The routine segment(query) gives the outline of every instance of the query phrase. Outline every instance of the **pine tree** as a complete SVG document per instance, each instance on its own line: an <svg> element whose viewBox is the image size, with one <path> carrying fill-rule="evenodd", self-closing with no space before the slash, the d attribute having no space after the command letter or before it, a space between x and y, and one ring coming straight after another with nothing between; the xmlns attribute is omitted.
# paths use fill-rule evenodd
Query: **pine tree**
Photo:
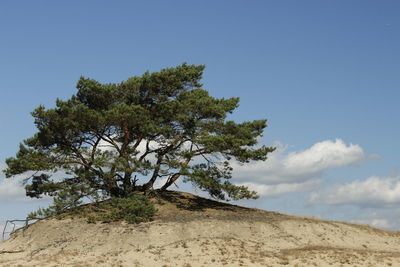
<svg viewBox="0 0 400 267"><path fill-rule="evenodd" d="M239 98L213 98L202 87L201 81L204 66L183 64L174 68L167 68L160 71L133 77L120 83L102 84L95 80L81 77L77 84L78 92L66 101L57 99L55 108L47 109L41 105L32 112L38 132L32 137L23 141L16 156L6 160L7 166L5 173L8 178L30 171L34 173L26 182L26 194L30 197L53 196L57 202L76 206L83 197L100 195L113 198L125 198L138 191L148 193L154 191L154 184L158 179L163 182L160 191L166 190L180 178L207 192L213 197L219 199L228 199L257 198L257 194L246 187L232 184L230 180L232 171L229 161L234 160L244 163L251 161L266 160L267 154L273 151L273 147L259 146L257 141L266 126L266 120L257 120L238 123L226 119L238 106Z"/></svg>

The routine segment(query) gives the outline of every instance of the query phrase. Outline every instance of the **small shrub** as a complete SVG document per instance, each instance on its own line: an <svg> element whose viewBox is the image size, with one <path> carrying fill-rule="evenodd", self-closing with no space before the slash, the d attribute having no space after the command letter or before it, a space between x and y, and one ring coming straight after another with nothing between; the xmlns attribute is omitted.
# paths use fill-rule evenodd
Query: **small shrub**
<svg viewBox="0 0 400 267"><path fill-rule="evenodd" d="M114 198L107 202L99 203L98 208L103 212L97 212L90 220L90 222L98 221L107 222L105 223L115 221L124 220L129 223L138 223L148 221L153 217L157 210L156 209L147 196L143 195L134 194L129 197L125 198Z"/></svg>
<svg viewBox="0 0 400 267"><path fill-rule="evenodd" d="M96 218L93 216L91 215L87 217L87 222L90 223L96 223Z"/></svg>
<svg viewBox="0 0 400 267"><path fill-rule="evenodd" d="M90 204L89 205L71 208L60 212L52 206L45 209L40 209L29 214L27 218L44 218L54 216L59 219L67 217L82 217L87 218L87 222L90 223L102 222L106 223L123 220L129 223L137 223L149 221L153 217L157 210L146 195L132 194L131 196L124 198L114 198L102 202Z"/></svg>
<svg viewBox="0 0 400 267"><path fill-rule="evenodd" d="M30 219L45 218L50 216L54 214L52 210L49 208L39 208L38 210L31 212L28 214L27 218Z"/></svg>

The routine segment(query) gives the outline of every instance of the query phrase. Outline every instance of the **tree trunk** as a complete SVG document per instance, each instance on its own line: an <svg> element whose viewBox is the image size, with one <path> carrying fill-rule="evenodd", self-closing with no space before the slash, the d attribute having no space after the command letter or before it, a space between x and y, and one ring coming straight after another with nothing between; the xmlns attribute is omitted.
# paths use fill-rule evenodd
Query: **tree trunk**
<svg viewBox="0 0 400 267"><path fill-rule="evenodd" d="M150 180L145 184L143 186L144 191L146 191L153 187L154 182L157 180L159 172L161 167L161 163L163 158L163 156L159 156L157 160L156 166L154 170L153 174Z"/></svg>
<svg viewBox="0 0 400 267"><path fill-rule="evenodd" d="M179 173L175 173L160 189L162 191L164 191L170 186L179 178L181 174ZM191 159L192 158L188 158L184 163L185 166L188 165Z"/></svg>
<svg viewBox="0 0 400 267"><path fill-rule="evenodd" d="M175 174L162 186L160 190L163 191L164 191L170 186L180 177L180 173L177 173Z"/></svg>

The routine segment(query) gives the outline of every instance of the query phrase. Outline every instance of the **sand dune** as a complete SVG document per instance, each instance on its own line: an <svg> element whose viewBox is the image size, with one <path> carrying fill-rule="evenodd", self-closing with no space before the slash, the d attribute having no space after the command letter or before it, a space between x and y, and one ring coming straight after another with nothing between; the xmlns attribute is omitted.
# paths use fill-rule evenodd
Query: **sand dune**
<svg viewBox="0 0 400 267"><path fill-rule="evenodd" d="M224 204L204 199L185 193L170 192L166 197L154 199L159 211L154 221L135 225L122 222L89 224L83 219L48 219L40 221L17 233L10 239L0 244L0 266L151 266L299 266L400 266L400 233L376 229L367 226L286 215Z"/></svg>

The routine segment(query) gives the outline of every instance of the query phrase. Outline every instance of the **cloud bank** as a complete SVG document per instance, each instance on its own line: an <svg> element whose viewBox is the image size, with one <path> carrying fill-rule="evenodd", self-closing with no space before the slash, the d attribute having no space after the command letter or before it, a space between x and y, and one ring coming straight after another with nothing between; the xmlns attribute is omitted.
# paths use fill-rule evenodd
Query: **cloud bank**
<svg viewBox="0 0 400 267"><path fill-rule="evenodd" d="M298 183L286 183L269 185L265 184L250 183L246 183L240 184L246 186L255 191L261 196L268 197L277 197L281 195L298 192L307 192L318 188L322 183L320 179L316 179Z"/></svg>
<svg viewBox="0 0 400 267"><path fill-rule="evenodd" d="M18 176L8 179L4 177L3 170L5 169L5 165L1 163L0 168L0 200L1 202L6 201L10 201L17 202L26 201L27 199L24 188L22 184L24 177L20 176Z"/></svg>
<svg viewBox="0 0 400 267"><path fill-rule="evenodd" d="M3 171L5 169L5 165L3 162L0 166L0 203L3 202L9 203L12 202L35 202L45 201L49 199L49 197L44 197L40 199L32 198L26 196L26 194L23 183L24 179L32 173L17 175L11 178L5 178Z"/></svg>
<svg viewBox="0 0 400 267"><path fill-rule="evenodd" d="M243 184L258 192L263 196L269 196L273 197L285 194L297 192L304 192L316 189L321 183L320 178L325 170L354 165L368 159L360 145L346 144L341 138L334 141L328 140L316 143L307 149L301 151L287 152L287 147L278 143L276 152L271 153L268 159L264 162L254 162L244 165L237 163L233 164L234 171L233 176L234 180L239 184Z"/></svg>
<svg viewBox="0 0 400 267"><path fill-rule="evenodd" d="M310 203L327 204L335 205L342 204L353 204L361 206L386 206L400 203L400 177L387 177L383 178L374 176L362 181L358 180L353 182L335 186L319 192L315 192L310 195Z"/></svg>
<svg viewBox="0 0 400 267"><path fill-rule="evenodd" d="M24 198L26 198L25 193L25 191L22 185L23 178L21 177L15 177L11 179L6 179L4 173L3 175L3 170L5 170L6 166L4 163L0 163L0 200L1 202L6 201L23 201Z"/></svg>
<svg viewBox="0 0 400 267"><path fill-rule="evenodd" d="M328 140L316 143L306 150L286 153L287 147L279 144L277 150L269 155L269 158L264 162L253 162L249 164L243 165L236 163L234 165L235 173L235 178L239 180L248 180L257 181L270 184L289 183L294 183L307 180L321 175L322 172L329 169L342 167L351 165L355 165L366 159L363 149L359 145L347 144L342 139L337 139L334 141Z"/></svg>

